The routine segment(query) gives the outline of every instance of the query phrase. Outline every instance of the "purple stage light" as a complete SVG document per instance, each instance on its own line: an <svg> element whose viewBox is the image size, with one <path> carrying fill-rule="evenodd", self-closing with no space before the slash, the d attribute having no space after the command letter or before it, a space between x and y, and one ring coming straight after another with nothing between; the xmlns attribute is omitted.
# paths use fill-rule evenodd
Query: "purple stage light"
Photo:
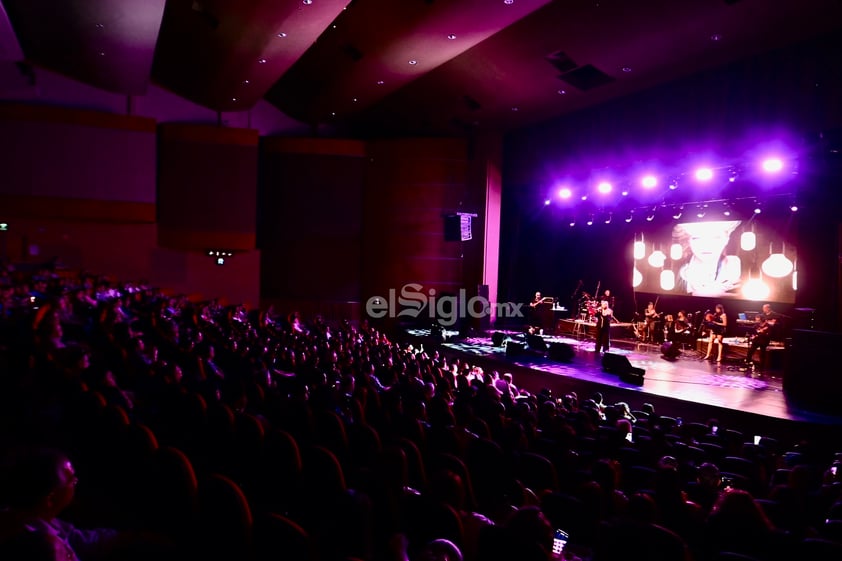
<svg viewBox="0 0 842 561"><path fill-rule="evenodd" d="M641 185L645 188L649 189L654 188L657 184L657 178L653 175L645 175L641 181Z"/></svg>
<svg viewBox="0 0 842 561"><path fill-rule="evenodd" d="M695 173L695 178L700 181L709 181L713 176L713 170L709 168L699 168Z"/></svg>
<svg viewBox="0 0 842 561"><path fill-rule="evenodd" d="M566 187L564 187L559 190L558 194L561 199L568 199L572 196L572 192L570 188Z"/></svg>
<svg viewBox="0 0 842 561"><path fill-rule="evenodd" d="M783 163L781 159L774 157L765 159L762 163L762 168L765 172L770 173L776 173L780 171L783 167Z"/></svg>
<svg viewBox="0 0 842 561"><path fill-rule="evenodd" d="M598 191L602 194L607 194L611 192L612 188L612 184L606 181L604 181L599 183L597 187Z"/></svg>

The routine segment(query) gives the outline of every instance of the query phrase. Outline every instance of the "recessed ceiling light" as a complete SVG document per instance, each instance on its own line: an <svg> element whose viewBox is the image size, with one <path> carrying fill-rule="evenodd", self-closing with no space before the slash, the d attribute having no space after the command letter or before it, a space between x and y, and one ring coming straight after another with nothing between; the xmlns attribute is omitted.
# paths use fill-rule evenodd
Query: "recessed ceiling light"
<svg viewBox="0 0 842 561"><path fill-rule="evenodd" d="M97 23L96 26L97 29L102 29L104 28L104 24L100 23Z"/></svg>
<svg viewBox="0 0 842 561"><path fill-rule="evenodd" d="M721 40L722 38L723 37L719 34L715 33L710 36L710 40L716 42Z"/></svg>
<svg viewBox="0 0 842 561"><path fill-rule="evenodd" d="M287 33L283 32L279 32L276 37L283 38L287 37Z"/></svg>
<svg viewBox="0 0 842 561"><path fill-rule="evenodd" d="M456 39L456 35L454 34L450 34L446 37L450 40L454 40Z"/></svg>
<svg viewBox="0 0 842 561"><path fill-rule="evenodd" d="M409 63L411 65L416 65L417 63L417 61L415 60L410 60Z"/></svg>
<svg viewBox="0 0 842 561"><path fill-rule="evenodd" d="M355 97L351 100L355 103L358 102L358 98Z"/></svg>
<svg viewBox="0 0 842 561"><path fill-rule="evenodd" d="M632 72L632 68L630 67L623 67L622 70L624 73L628 73Z"/></svg>
<svg viewBox="0 0 842 561"><path fill-rule="evenodd" d="M566 95L566 90L561 89L556 92L560 95Z"/></svg>
<svg viewBox="0 0 842 561"><path fill-rule="evenodd" d="M514 2L514 0L504 0L504 4L509 5L513 4Z"/></svg>
<svg viewBox="0 0 842 561"><path fill-rule="evenodd" d="M242 84L245 85L249 85L250 83L251 82L247 79L245 80L243 80Z"/></svg>
<svg viewBox="0 0 842 561"><path fill-rule="evenodd" d="M236 98L232 98L231 101L233 102L237 102L237 98L235 97Z"/></svg>
<svg viewBox="0 0 842 561"><path fill-rule="evenodd" d="M336 113L335 112L331 112L331 116L336 116Z"/></svg>
<svg viewBox="0 0 842 561"><path fill-rule="evenodd" d="M265 58L260 58L259 60L258 58L258 63L261 64L265 64L267 61L267 59Z"/></svg>
<svg viewBox="0 0 842 561"><path fill-rule="evenodd" d="M383 85L385 83L384 80L379 80L375 83L377 83L377 85Z"/></svg>
<svg viewBox="0 0 842 561"><path fill-rule="evenodd" d="M100 51L99 54L101 56L105 56L106 53L104 51Z"/></svg>
<svg viewBox="0 0 842 561"><path fill-rule="evenodd" d="M313 2L313 0L302 0L303 4L307 5L311 5Z"/></svg>
<svg viewBox="0 0 842 561"><path fill-rule="evenodd" d="M519 108L517 107L513 107L510 109L514 112L520 111L519 110Z"/></svg>

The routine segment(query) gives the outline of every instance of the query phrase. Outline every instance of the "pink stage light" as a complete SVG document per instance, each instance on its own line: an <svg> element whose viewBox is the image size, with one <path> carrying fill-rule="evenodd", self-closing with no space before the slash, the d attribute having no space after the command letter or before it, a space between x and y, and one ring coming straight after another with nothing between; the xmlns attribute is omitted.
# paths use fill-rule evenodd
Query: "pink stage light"
<svg viewBox="0 0 842 561"><path fill-rule="evenodd" d="M645 175L641 181L641 185L645 188L649 189L654 188L657 184L657 178L653 175Z"/></svg>

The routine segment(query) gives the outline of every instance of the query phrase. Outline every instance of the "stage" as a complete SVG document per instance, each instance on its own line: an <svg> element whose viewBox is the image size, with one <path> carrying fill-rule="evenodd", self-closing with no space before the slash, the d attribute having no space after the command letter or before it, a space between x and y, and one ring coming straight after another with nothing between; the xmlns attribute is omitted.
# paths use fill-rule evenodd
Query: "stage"
<svg viewBox="0 0 842 561"><path fill-rule="evenodd" d="M626 401L634 410L646 402L657 403L663 414L696 419L731 417L746 425L748 416L758 416L758 427L772 420L801 422L836 427L842 425L842 416L807 410L792 403L783 392L783 371L777 368L782 360L767 360L773 367L762 370L747 368L743 362L746 352L736 342L727 347L722 364L704 360L702 352L686 344L675 359L664 358L661 344L642 343L625 335L626 326L618 326L612 332L611 357L643 371L644 377L638 381L603 370L604 355L595 354L594 341L585 331L569 335L547 335L534 337L529 346L526 334L509 331L494 331L461 337L457 333L444 331L444 340L432 341L429 330L417 329L407 331L410 335L438 347L442 352L483 368L515 373L515 385L534 392L548 387L557 397L574 390L582 400L595 391L602 391L607 402ZM769 356L784 349L769 350Z"/></svg>

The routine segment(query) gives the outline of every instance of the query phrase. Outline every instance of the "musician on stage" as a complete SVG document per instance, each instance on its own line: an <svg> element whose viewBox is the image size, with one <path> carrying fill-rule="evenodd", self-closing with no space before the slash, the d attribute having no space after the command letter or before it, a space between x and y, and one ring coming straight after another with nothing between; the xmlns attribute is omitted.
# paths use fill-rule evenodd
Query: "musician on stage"
<svg viewBox="0 0 842 561"><path fill-rule="evenodd" d="M596 315L596 340L595 351L598 355L601 350L605 352L609 352L610 342L610 329L613 316L613 311L609 306L608 300L602 300Z"/></svg>
<svg viewBox="0 0 842 561"><path fill-rule="evenodd" d="M769 334L770 340L781 340L781 315L773 310L770 304L766 303L762 307L761 317L769 324Z"/></svg>
<svg viewBox="0 0 842 561"><path fill-rule="evenodd" d="M542 295L540 291L536 291L533 299L529 304L529 306L533 308L537 307L537 305L541 304L543 301Z"/></svg>
<svg viewBox="0 0 842 561"><path fill-rule="evenodd" d="M749 365L753 363L753 357L756 350L760 349L759 360L761 369L765 363L767 347L771 341L771 337L772 325L762 313L755 318L756 325L753 333L750 337L750 345L745 362ZM764 309L768 306L764 304Z"/></svg>
<svg viewBox="0 0 842 561"><path fill-rule="evenodd" d="M704 358L706 360L711 359L711 354L714 344L718 347L716 362L721 364L724 346L723 340L728 324L727 315L722 304L716 304L714 312L710 314L706 313L705 320L705 326L710 330L707 352Z"/></svg>
<svg viewBox="0 0 842 561"><path fill-rule="evenodd" d="M670 332L670 340L674 343L690 343L691 341L692 324L685 311L683 310L679 310L673 322Z"/></svg>
<svg viewBox="0 0 842 561"><path fill-rule="evenodd" d="M660 317L653 301L648 302L646 310L644 312L644 317L646 325L645 332L645 342L652 343L656 342L656 338L655 335Z"/></svg>

